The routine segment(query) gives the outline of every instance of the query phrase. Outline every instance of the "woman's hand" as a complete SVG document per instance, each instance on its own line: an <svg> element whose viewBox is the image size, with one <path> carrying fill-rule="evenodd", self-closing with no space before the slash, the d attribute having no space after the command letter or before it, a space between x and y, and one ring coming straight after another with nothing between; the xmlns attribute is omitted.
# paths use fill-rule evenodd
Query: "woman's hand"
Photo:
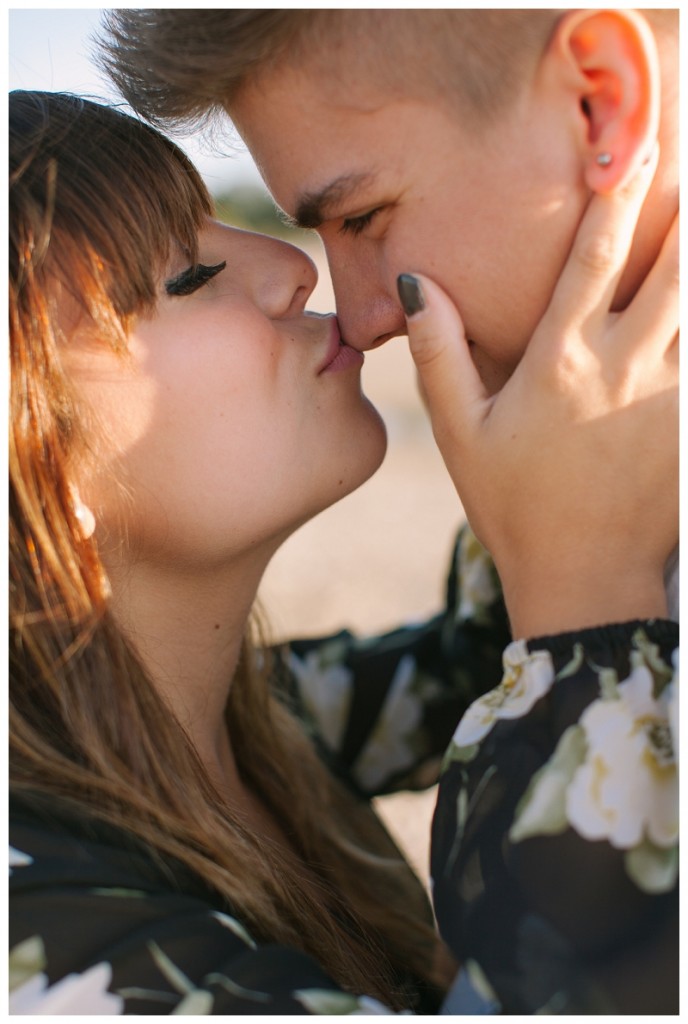
<svg viewBox="0 0 688 1024"><path fill-rule="evenodd" d="M656 166L656 153L635 179L619 193L593 196L549 306L514 374L498 394L489 396L472 361L459 314L445 293L432 280L416 275L425 307L407 318L410 344L430 413L435 437L474 531L491 553L501 577L514 636L532 636L618 621L667 615L662 571L678 537L678 217L653 268L628 308L619 314L608 311L626 261L638 215Z"/></svg>

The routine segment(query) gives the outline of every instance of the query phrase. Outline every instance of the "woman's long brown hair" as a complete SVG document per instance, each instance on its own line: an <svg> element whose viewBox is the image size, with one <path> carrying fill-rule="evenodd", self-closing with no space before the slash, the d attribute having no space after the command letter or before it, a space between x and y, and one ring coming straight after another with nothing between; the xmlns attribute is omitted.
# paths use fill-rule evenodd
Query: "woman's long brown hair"
<svg viewBox="0 0 688 1024"><path fill-rule="evenodd" d="M193 872L224 899L258 939L307 950L345 990L378 996L396 1009L407 1002L401 977L408 970L442 989L454 968L437 939L417 882L372 818L372 813L329 775L292 712L271 686L268 672L256 668L253 646L247 639L227 709L227 722L242 777L278 818L318 883L304 886L298 861L260 837L213 785L187 736L160 696L110 614L108 582L94 539L84 539L74 506L74 465L97 457L97 436L88 429L60 357L77 315L100 340L125 352L131 319L154 311L159 277L173 241L195 258L197 233L212 204L199 175L179 149L153 129L116 110L65 94L14 92L10 98L10 302L11 336L10 514L10 786L25 799L57 799L66 810L114 825L142 843L152 856L172 858Z"/></svg>

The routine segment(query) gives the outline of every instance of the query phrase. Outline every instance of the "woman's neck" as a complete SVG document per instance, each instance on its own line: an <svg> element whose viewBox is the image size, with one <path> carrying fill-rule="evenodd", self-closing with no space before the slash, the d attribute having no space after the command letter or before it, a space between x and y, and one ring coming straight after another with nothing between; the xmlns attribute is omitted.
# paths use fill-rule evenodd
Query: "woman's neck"
<svg viewBox="0 0 688 1024"><path fill-rule="evenodd" d="M263 570L255 567L234 567L221 573L206 572L194 574L139 563L110 572L114 616L140 657L152 681L195 745L199 755L212 775L222 777L235 775L234 763L225 727L225 709L252 607Z"/></svg>

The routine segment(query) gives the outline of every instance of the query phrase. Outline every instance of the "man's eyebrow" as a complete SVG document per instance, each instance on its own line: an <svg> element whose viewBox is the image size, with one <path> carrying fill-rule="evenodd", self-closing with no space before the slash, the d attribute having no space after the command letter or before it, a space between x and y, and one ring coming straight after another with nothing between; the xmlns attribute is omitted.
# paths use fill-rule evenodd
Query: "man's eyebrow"
<svg viewBox="0 0 688 1024"><path fill-rule="evenodd" d="M375 175L369 172L345 174L335 179L317 191L304 193L297 198L295 216L288 218L289 223L297 227L312 229L320 226L327 219L329 210L346 201L348 197L363 187L369 185L374 179Z"/></svg>

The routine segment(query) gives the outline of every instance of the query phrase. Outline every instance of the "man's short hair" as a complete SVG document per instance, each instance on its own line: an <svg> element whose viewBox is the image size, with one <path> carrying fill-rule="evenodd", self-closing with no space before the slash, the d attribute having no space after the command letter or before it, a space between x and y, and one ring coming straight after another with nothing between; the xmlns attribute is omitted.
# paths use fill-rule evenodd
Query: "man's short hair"
<svg viewBox="0 0 688 1024"><path fill-rule="evenodd" d="M541 55L562 10L463 9L459 10L323 10L169 9L110 10L100 43L102 63L128 102L146 119L172 130L208 122L215 113L230 109L233 97L246 84L265 72L286 66L317 75L336 87L342 76L364 78L393 94L439 96L484 120L510 101Z"/></svg>

